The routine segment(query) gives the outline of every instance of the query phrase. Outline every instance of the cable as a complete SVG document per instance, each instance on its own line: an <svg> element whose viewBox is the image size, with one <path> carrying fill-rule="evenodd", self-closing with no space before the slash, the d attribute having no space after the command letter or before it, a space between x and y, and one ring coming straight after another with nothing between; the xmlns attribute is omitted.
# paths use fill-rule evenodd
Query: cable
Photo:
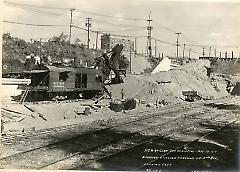
<svg viewBox="0 0 240 172"><path fill-rule="evenodd" d="M27 4L21 3L16 3L8 1L3 1L3 3L8 4L14 5L17 6L27 7L40 8L48 9L63 10L70 10L70 8L66 8L54 7L40 6Z"/></svg>
<svg viewBox="0 0 240 172"><path fill-rule="evenodd" d="M122 37L130 38L141 37L147 37L145 36L134 36L126 35L114 34L110 33L111 35L111 36ZM96 33L105 34L109 33L108 31L104 31L94 30L90 30L90 32ZM87 29L74 25L72 25L72 27L77 28L81 30L83 30L87 31Z"/></svg>
<svg viewBox="0 0 240 172"><path fill-rule="evenodd" d="M139 28L144 27L145 29L145 26L138 26L132 25L122 24L112 23L107 21L96 19L94 19L92 20L98 23L99 22L108 24L118 26L123 26L130 27Z"/></svg>
<svg viewBox="0 0 240 172"><path fill-rule="evenodd" d="M7 4L5 5L11 6L17 8L23 9L24 10L33 12L43 14L45 14L57 16L62 16L65 14L59 14L45 11L37 10L35 8L35 10L31 8L27 7L24 7L23 5L23 7L11 4Z"/></svg>
<svg viewBox="0 0 240 172"><path fill-rule="evenodd" d="M158 20L153 19L153 23L154 22L160 26L165 30L171 33L175 34L177 32L172 29L163 25L158 22L156 21Z"/></svg>
<svg viewBox="0 0 240 172"><path fill-rule="evenodd" d="M4 23L18 24L21 25L36 26L51 27L56 27L69 26L67 25L56 25L42 24L36 24L28 23L16 22L7 20L3 20Z"/></svg>
<svg viewBox="0 0 240 172"><path fill-rule="evenodd" d="M163 43L174 46L177 46L175 45L177 44L166 41L155 38L152 38L152 39L157 41Z"/></svg>
<svg viewBox="0 0 240 172"><path fill-rule="evenodd" d="M143 21L146 21L146 19L134 18L120 17L109 15L102 14L98 13L91 12L79 9L75 9L76 11L89 14L97 16L107 17L111 18L115 18L127 20ZM48 9L63 10L69 10L72 8L62 8L56 7L42 6L34 5L26 4L16 3L8 1L4 1L4 3L13 5L18 6L26 7L41 8Z"/></svg>
<svg viewBox="0 0 240 172"><path fill-rule="evenodd" d="M109 15L96 13L83 10L77 9L76 10L76 11L89 14L96 16L106 17L111 18L116 18L125 20L129 20L142 21L146 21L146 19L134 18L120 17Z"/></svg>
<svg viewBox="0 0 240 172"><path fill-rule="evenodd" d="M145 27L142 27L138 28L134 28L126 29L118 30L106 31L103 32L116 32L129 31L133 31L142 30L144 28L145 30Z"/></svg>

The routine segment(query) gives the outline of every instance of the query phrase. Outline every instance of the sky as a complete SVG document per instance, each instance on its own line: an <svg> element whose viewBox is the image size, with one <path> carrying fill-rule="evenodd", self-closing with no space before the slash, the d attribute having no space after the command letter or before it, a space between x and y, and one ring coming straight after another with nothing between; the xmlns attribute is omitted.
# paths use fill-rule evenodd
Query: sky
<svg viewBox="0 0 240 172"><path fill-rule="evenodd" d="M179 38L180 46L179 54L182 54L183 48L183 44L186 44L185 55L191 47L192 52L192 56L199 56L202 52L203 46L207 55L211 46L211 54L213 57L215 48L218 53L228 51L229 55L232 50L235 56L240 56L240 0L230 1L192 1L171 1L149 0L56 0L3 0L3 20L23 23L36 24L59 25L65 26L55 26L41 27L11 24L12 23L3 23L3 33L9 32L12 35L29 41L31 38L35 40L41 39L46 40L63 32L69 36L70 13L70 9L74 7L73 16L73 25L83 28L85 28L86 17L92 17L92 25L91 29L95 31L100 31L117 35L127 35L132 37L124 38L134 41L136 36L137 44L137 51L141 52L146 50L147 40L147 20L150 14L152 20L151 25L153 26L152 37L164 42L157 41L156 50L157 54L164 53L164 55L175 56L176 52L176 32L181 32ZM72 42L76 37L80 39L82 43L86 44L87 38L87 32L73 27L72 32ZM95 46L96 40L96 33L90 33L90 47ZM155 55L155 41L152 39L153 53ZM98 38L100 41L100 34Z"/></svg>

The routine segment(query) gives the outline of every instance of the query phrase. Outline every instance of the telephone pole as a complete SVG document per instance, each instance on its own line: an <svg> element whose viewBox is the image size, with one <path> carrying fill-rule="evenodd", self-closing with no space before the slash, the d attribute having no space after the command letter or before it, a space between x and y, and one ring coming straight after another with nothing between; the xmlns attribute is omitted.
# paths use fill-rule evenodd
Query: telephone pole
<svg viewBox="0 0 240 172"><path fill-rule="evenodd" d="M203 58L205 55L205 48L203 46Z"/></svg>
<svg viewBox="0 0 240 172"><path fill-rule="evenodd" d="M70 24L69 28L70 26L69 35L69 42L71 43L72 27L72 14L75 9L71 8L70 11Z"/></svg>
<svg viewBox="0 0 240 172"><path fill-rule="evenodd" d="M98 36L99 32L97 30L96 35L96 49L98 49Z"/></svg>
<svg viewBox="0 0 240 172"><path fill-rule="evenodd" d="M40 38L40 47L39 56L41 59L42 49L42 38Z"/></svg>
<svg viewBox="0 0 240 172"><path fill-rule="evenodd" d="M91 18L87 17L89 18L86 18L86 24L85 25L87 28L88 37L87 42L87 49L89 49L90 37L90 27L92 26L91 23Z"/></svg>
<svg viewBox="0 0 240 172"><path fill-rule="evenodd" d="M190 57L191 51L191 47L189 50L189 60L191 56Z"/></svg>
<svg viewBox="0 0 240 172"><path fill-rule="evenodd" d="M184 44L183 47L183 59L185 55L185 48L186 44Z"/></svg>
<svg viewBox="0 0 240 172"><path fill-rule="evenodd" d="M147 39L148 39L147 44L147 48L148 46L147 50L148 56L151 57L152 56L152 52L151 41L152 37L151 39L152 31L153 27L151 25L152 20L151 17L151 10L149 16L149 17L147 21L148 21L147 32L148 30Z"/></svg>
<svg viewBox="0 0 240 172"><path fill-rule="evenodd" d="M155 58L157 58L157 41L155 39Z"/></svg>
<svg viewBox="0 0 240 172"><path fill-rule="evenodd" d="M215 51L214 55L215 53L215 59L217 55L217 51L215 47L214 53Z"/></svg>
<svg viewBox="0 0 240 172"><path fill-rule="evenodd" d="M132 55L131 57L132 53L130 48L130 65L129 63L130 67L129 65L130 75L132 72Z"/></svg>
<svg viewBox="0 0 240 172"><path fill-rule="evenodd" d="M226 50L225 54L225 58L228 58L228 55Z"/></svg>
<svg viewBox="0 0 240 172"><path fill-rule="evenodd" d="M180 46L179 41L179 35L182 33L178 32L176 33L177 37L176 46L177 51L176 49L177 53L176 51L176 57L178 57L178 47Z"/></svg>
<svg viewBox="0 0 240 172"><path fill-rule="evenodd" d="M211 56L211 45L209 48L209 59Z"/></svg>
<svg viewBox="0 0 240 172"><path fill-rule="evenodd" d="M137 38L135 36L134 50L135 48L135 57L137 53Z"/></svg>

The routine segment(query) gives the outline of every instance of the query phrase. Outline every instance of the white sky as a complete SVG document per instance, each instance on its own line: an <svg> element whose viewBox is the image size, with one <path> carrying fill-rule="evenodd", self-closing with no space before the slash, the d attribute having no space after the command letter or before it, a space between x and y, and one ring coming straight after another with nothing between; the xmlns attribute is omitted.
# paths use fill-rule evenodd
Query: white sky
<svg viewBox="0 0 240 172"><path fill-rule="evenodd" d="M185 43L187 48L191 44L203 45L207 45L206 52L208 55L209 46L212 46L212 56L214 47L219 51L233 51L238 56L240 49L240 0L236 1L171 1L149 0L20 0L4 0L4 2L12 2L24 4L62 8L75 8L81 10L99 14L108 15L114 17L105 17L84 12L74 11L73 24L84 28L86 17L92 17L92 30L110 31L114 34L137 36L147 36L147 21L135 20L126 20L122 18L136 18L147 19L151 9L152 24L153 26L153 37L166 41L176 43L176 37L175 32L181 32L180 39L181 44ZM3 20L8 20L16 22L39 24L69 25L70 19L70 13L68 9L64 10L37 8L10 6L3 2ZM9 32L14 36L28 40L31 38L36 39L42 38L47 39L54 35L59 35L62 31L69 35L69 26L59 27L37 27L4 23L3 28L4 33ZM157 53L163 52L166 55L174 55L177 47L157 42ZM86 44L86 31L73 28L73 39L78 36L82 42ZM137 48L140 53L146 46L146 38L137 38ZM95 44L96 34L91 33L91 45ZM201 52L202 48L192 47L193 50ZM122 25L135 25L143 28L131 27ZM179 54L183 53L181 48Z"/></svg>

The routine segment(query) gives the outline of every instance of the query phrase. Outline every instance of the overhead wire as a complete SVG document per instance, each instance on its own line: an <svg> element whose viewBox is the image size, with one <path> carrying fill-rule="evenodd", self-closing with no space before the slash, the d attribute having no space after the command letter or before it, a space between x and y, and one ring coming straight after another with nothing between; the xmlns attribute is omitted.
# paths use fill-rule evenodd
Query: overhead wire
<svg viewBox="0 0 240 172"><path fill-rule="evenodd" d="M28 7L39 8L48 9L63 10L70 10L70 8L56 7L42 6L35 5L22 3L18 3L9 1L3 1L4 4L9 4L17 6Z"/></svg>
<svg viewBox="0 0 240 172"><path fill-rule="evenodd" d="M36 24L28 23L18 22L6 20L3 20L4 23L18 24L21 25L36 26L43 27L57 27L70 26L68 25L59 25L45 24Z"/></svg>
<svg viewBox="0 0 240 172"><path fill-rule="evenodd" d="M36 13L51 15L56 16L62 16L65 14L60 14L54 13L47 11L42 11L38 9L29 8L29 7L15 5L13 4L8 4L8 3L5 5L11 6L17 8L24 9L22 10L30 11Z"/></svg>
<svg viewBox="0 0 240 172"><path fill-rule="evenodd" d="M62 7L58 7L42 6L28 4L11 2L9 1L4 1L4 4L9 5L14 7L18 7L23 9L38 13L42 13L52 15L58 16L62 16L64 14L51 13L53 12L37 10L36 8L44 9L59 10L70 10L71 8ZM134 27L130 29L117 30L111 31L104 31L90 30L91 32L105 34L110 32L114 32L119 31L117 32L124 31L137 30L137 28L141 29L146 28L142 26L138 26L123 24L113 23L106 21L97 19L93 19L97 22L99 22L118 26ZM74 10L81 13L90 14L96 16L103 17L116 18L124 20L147 21L148 20L141 18L139 18L121 17L103 14L91 12L80 9L76 9ZM6 20L2 21L5 23L18 24L31 26L48 27L57 27L70 26L68 25L63 25L43 24L37 24L18 22ZM159 23L158 21L154 19L153 22L154 22L163 29L171 33L177 33L174 30L164 25ZM122 37L129 38L140 37L144 38L147 36L135 36L129 35L113 34L111 33L112 36ZM190 47L196 47L200 48L207 47L210 45L205 45L195 44L191 42L193 41L188 41L192 43L188 44L186 44ZM172 46L176 46L176 44L170 42L155 38L151 38L159 42L167 44ZM238 44L233 46L221 46L221 48L239 48ZM88 31L84 28L82 28L78 26L72 26L81 30ZM196 51L191 49L191 52L200 53ZM83 18L84 17L76 16L79 18ZM215 46L213 47L217 47L219 46ZM186 37L185 35L182 36ZM219 52L221 51L216 51Z"/></svg>
<svg viewBox="0 0 240 172"><path fill-rule="evenodd" d="M171 33L175 34L177 32L172 29L168 27L163 25L164 24L160 24L157 20L153 19L153 23L155 23L161 27L163 29Z"/></svg>
<svg viewBox="0 0 240 172"><path fill-rule="evenodd" d="M95 18L92 20L98 23L105 23L110 25L121 26L131 27L138 28L144 28L142 27L146 28L146 26L142 26L130 25L126 24L112 23L108 21L96 19Z"/></svg>
<svg viewBox="0 0 240 172"><path fill-rule="evenodd" d="M90 14L95 16L99 16L111 18L116 18L124 20L130 20L141 21L145 21L148 19L136 18L124 17L120 17L116 16L103 14L97 13L92 12L80 9L74 8L76 12L77 11L83 13ZM8 1L4 1L5 4L9 4L17 6L27 7L38 8L48 9L63 10L69 10L73 8L70 8L56 7L44 6L34 5L30 4L18 3Z"/></svg>

